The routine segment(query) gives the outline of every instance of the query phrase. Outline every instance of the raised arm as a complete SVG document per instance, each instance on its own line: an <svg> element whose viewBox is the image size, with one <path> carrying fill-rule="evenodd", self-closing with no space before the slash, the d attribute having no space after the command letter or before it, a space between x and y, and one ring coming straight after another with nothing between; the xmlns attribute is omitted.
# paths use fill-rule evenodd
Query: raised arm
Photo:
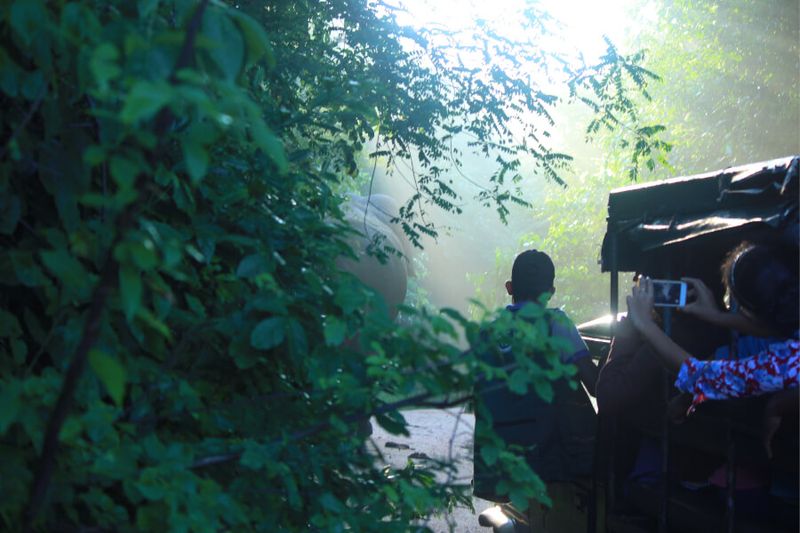
<svg viewBox="0 0 800 533"><path fill-rule="evenodd" d="M765 337L774 333L771 329L755 320L747 317L740 313L733 313L721 310L716 303L712 292L701 279L685 277L681 279L686 282L688 287L688 295L692 300L683 307L679 307L678 311L694 316L704 321L724 328L733 329L745 334Z"/></svg>
<svg viewBox="0 0 800 533"><path fill-rule="evenodd" d="M645 277L640 280L640 286L632 288L632 294L627 297L628 315L634 326L661 358L668 368L677 372L683 362L693 356L666 335L656 323L653 317L653 288L650 278Z"/></svg>

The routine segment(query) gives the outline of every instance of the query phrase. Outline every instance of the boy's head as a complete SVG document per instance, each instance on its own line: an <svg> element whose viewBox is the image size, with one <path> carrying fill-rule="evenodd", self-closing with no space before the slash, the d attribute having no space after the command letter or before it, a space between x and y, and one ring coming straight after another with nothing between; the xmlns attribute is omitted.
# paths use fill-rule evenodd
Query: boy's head
<svg viewBox="0 0 800 533"><path fill-rule="evenodd" d="M511 280L506 282L505 286L514 303L529 301L537 301L544 292L554 293L554 265L549 256L543 252L533 249L522 252L515 258L512 268Z"/></svg>

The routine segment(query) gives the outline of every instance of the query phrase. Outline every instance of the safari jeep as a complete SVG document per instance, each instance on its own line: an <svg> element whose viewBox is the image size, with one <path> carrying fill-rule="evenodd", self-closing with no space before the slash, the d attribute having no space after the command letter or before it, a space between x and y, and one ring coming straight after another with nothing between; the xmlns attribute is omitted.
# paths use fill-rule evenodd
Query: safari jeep
<svg viewBox="0 0 800 533"><path fill-rule="evenodd" d="M619 416L599 415L595 451L593 479L572 500L561 506L563 517L537 504L525 514L504 503L489 509L479 517L480 524L499 532L683 532L798 531L798 420L785 420L774 439L772 459L767 459L761 437L765 396L748 399L705 402L680 426L669 421L666 409L647 424L638 427ZM798 244L798 171L800 155L701 174L615 189L609 193L607 227L601 251L601 271L610 273L609 315L578 326L599 366L605 364L620 308L619 276L639 273L666 280L688 275L705 281L722 305L724 295L718 268L726 254L742 241ZM735 493L737 465L750 460L769 465L770 490L758 513L742 508L753 504ZM724 471L724 489L678 481L674 459L677 448L691 456L715 459ZM631 478L630 471L641 439L655 443L661 476L642 482ZM664 405L669 402L675 377L664 370L661 380ZM668 335L676 318L669 308L663 308L661 321ZM708 331L709 341L723 344L734 332L716 332L717 339Z"/></svg>

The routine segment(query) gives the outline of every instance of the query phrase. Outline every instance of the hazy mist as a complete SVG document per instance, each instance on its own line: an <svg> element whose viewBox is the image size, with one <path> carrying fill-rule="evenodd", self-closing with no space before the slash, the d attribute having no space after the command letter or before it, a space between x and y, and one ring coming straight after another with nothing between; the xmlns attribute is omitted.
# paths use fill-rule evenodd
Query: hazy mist
<svg viewBox="0 0 800 533"><path fill-rule="evenodd" d="M730 2L709 13L709 6L692 7L689 2L626 2L627 18L616 26L617 45L624 54L643 48L648 50L648 66L663 78L651 88L652 102L642 101L643 120L665 125L674 148L668 159L673 168L662 167L642 179L663 179L800 153L800 109L798 51L798 3L794 1L775 2ZM502 280L510 275L510 262L529 236L546 237L552 220L537 215L546 198L550 199L549 215L577 221L589 211L604 211L609 189L626 183L618 164L614 138L600 138L593 144L585 143L586 112L569 105L557 111L552 146L573 156L572 170L566 175L571 197L580 196L581 200L565 201L561 211L553 206L566 191L536 174L534 168L523 168L523 190L533 209L514 208L506 226L493 209L480 206L473 198L497 167L494 161L466 155L463 168L468 180L451 170L452 186L460 195L461 216L445 213L433 206L427 206L426 216L440 227L439 239L424 239L424 251L417 250L422 285L434 306L453 307L467 314L470 299L476 295L476 278L485 273L484 292L496 287L493 303L502 303ZM599 223L572 245L581 253L560 250L556 261L558 290L553 305L563 305L581 321L607 308L608 275L601 275L596 261L605 226ZM372 191L388 194L404 203L414 190L412 169L400 163L390 170L377 166ZM574 282L582 275L596 289L596 305L570 310L571 295L584 289ZM456 139L457 146L468 153L465 139ZM573 273L562 278L558 273L567 268ZM581 264L565 264L564 256ZM508 263L496 269L497 258ZM650 27L635 26L644 19Z"/></svg>

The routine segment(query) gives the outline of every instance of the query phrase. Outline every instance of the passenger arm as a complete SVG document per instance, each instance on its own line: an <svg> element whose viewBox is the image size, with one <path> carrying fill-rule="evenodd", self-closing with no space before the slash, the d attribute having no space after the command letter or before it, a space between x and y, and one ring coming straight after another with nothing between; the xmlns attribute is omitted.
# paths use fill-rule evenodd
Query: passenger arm
<svg viewBox="0 0 800 533"><path fill-rule="evenodd" d="M712 292L701 280L696 278L685 277L681 279L687 283L689 290L689 295L694 300L677 310L718 326L730 329L734 329L742 333L757 336L768 336L774 333L771 329L754 320L739 313L733 313L720 310L716 303Z"/></svg>
<svg viewBox="0 0 800 533"><path fill-rule="evenodd" d="M628 311L628 316L641 335L647 340L669 369L677 372L683 363L692 356L663 332L653 319L653 289L651 280L646 277L641 280L640 286L633 287L631 295L627 297Z"/></svg>

